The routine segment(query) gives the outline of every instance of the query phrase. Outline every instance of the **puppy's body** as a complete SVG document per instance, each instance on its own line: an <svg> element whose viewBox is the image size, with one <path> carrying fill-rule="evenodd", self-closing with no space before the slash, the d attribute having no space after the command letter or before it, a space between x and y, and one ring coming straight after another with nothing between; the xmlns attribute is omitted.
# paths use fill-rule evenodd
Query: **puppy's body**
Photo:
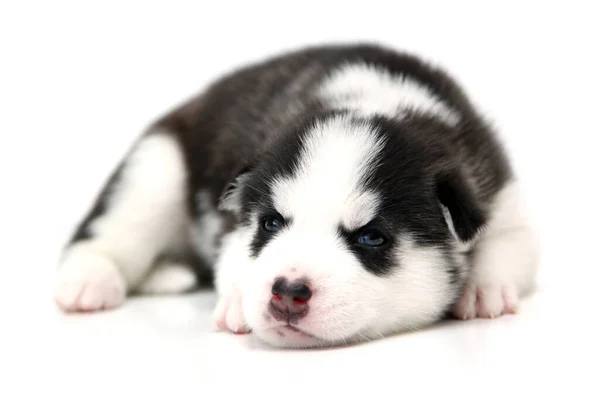
<svg viewBox="0 0 600 400"><path fill-rule="evenodd" d="M451 310L460 318L491 317L516 310L518 297L532 287L538 250L520 200L515 178L500 143L455 82L444 73L414 58L375 45L314 47L274 58L227 75L198 96L157 121L139 140L108 183L66 249L58 275L55 298L65 310L95 310L119 305L128 292L176 292L188 290L213 269L220 300L214 315L217 326L234 331L252 330L265 341L279 346L314 346L372 338L431 323Z"/></svg>

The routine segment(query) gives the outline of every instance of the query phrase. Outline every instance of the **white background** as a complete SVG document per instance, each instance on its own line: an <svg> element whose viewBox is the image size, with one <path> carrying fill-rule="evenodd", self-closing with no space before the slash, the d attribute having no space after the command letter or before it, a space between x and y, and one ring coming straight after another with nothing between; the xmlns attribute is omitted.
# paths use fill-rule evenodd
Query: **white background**
<svg viewBox="0 0 600 400"><path fill-rule="evenodd" d="M124 398L308 398L377 397L392 398L427 398L433 394L454 398L529 398L554 394L578 399L598 397L598 270L598 149L600 96L598 11L593 1L543 2L471 2L326 2L166 2L1 1L0 6L0 209L2 257L0 272L0 398ZM213 333L209 324L214 298L211 293L182 297L133 300L115 313L65 317L56 311L50 297L51 282L61 246L128 145L152 120L231 68L299 45L372 40L419 54L451 71L500 130L520 174L539 228L543 252L538 293L524 301L520 315L489 321L457 322L356 347L324 351L277 351L259 346L251 337Z"/></svg>

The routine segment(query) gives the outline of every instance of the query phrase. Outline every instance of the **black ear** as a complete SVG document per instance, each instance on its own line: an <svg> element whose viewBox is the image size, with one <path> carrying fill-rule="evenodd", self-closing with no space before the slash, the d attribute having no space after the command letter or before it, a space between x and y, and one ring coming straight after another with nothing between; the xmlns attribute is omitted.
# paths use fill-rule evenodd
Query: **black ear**
<svg viewBox="0 0 600 400"><path fill-rule="evenodd" d="M438 177L436 188L438 198L441 204L448 210L455 233L461 241L466 242L472 239L478 232L485 222L485 216L465 178L457 171L444 172L440 177Z"/></svg>
<svg viewBox="0 0 600 400"><path fill-rule="evenodd" d="M242 207L241 196L241 192L243 187L250 177L251 170L251 166L244 166L225 187L219 199L218 205L218 209L222 211L228 211L233 212L238 215Z"/></svg>

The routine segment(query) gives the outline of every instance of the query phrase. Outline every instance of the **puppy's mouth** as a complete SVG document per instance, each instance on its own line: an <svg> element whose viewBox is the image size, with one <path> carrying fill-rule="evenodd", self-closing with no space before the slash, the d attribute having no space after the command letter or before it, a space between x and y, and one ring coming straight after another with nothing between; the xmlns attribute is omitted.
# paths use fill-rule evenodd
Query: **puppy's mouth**
<svg viewBox="0 0 600 400"><path fill-rule="evenodd" d="M292 325L288 324L289 325L285 325L283 328L288 330L294 332L310 337L313 337L314 339L314 336Z"/></svg>
<svg viewBox="0 0 600 400"><path fill-rule="evenodd" d="M285 324L287 325L282 325L271 328L279 336L283 338L289 335L291 335L297 338L303 338L308 339L319 340L321 339L291 324Z"/></svg>

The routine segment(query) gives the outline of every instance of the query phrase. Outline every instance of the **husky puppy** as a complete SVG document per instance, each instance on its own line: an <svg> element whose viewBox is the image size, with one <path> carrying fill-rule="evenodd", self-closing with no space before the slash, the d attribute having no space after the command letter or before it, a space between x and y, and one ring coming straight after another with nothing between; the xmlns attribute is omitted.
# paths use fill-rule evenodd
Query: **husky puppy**
<svg viewBox="0 0 600 400"><path fill-rule="evenodd" d="M506 153L495 133L455 81L443 71L412 55L374 44L316 46L287 52L233 71L217 80L199 95L160 117L141 135L106 184L64 250L57 273L53 299L66 312L93 311L118 307L130 293L175 293L188 291L210 278L219 294L213 322L220 329L239 333L252 331L260 340L279 347L327 346L378 338L409 329L417 329L451 315L463 319L496 317L517 311L518 299L534 287L539 248Z"/></svg>

